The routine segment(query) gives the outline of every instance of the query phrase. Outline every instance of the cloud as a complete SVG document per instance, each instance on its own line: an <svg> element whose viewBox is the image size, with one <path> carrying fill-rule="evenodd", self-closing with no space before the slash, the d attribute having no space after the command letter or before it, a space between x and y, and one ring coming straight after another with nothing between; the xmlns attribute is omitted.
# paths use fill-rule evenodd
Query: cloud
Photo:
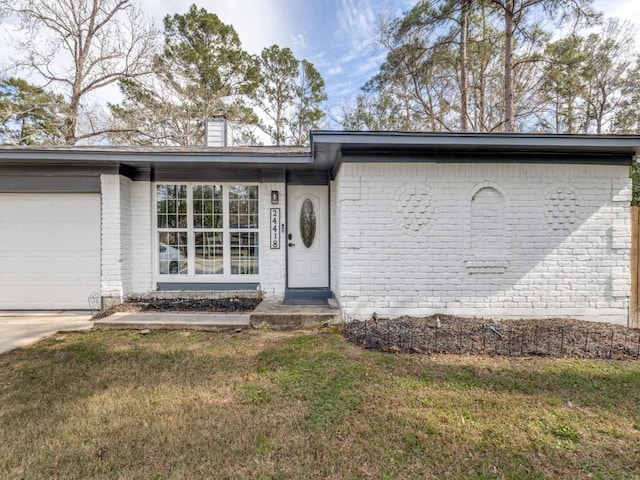
<svg viewBox="0 0 640 480"><path fill-rule="evenodd" d="M298 33L290 35L290 44L292 49L296 50L305 49L307 46L307 39L306 39L304 34L301 33Z"/></svg>
<svg viewBox="0 0 640 480"><path fill-rule="evenodd" d="M372 3L368 1L358 0L339 0L336 15L337 23L339 28L336 34L339 39L343 41L345 40L353 47L361 48L363 44L371 41L375 26L376 16L372 8Z"/></svg>

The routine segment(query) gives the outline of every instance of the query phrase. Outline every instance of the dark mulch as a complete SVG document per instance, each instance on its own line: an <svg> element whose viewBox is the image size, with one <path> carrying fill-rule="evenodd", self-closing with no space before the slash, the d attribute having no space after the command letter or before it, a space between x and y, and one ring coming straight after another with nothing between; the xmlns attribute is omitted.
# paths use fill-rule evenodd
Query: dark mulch
<svg viewBox="0 0 640 480"><path fill-rule="evenodd" d="M197 312L240 313L253 311L262 300L254 298L233 298L211 299L152 299L130 298L124 303L109 309L98 312L93 318L95 320L120 312L138 312L142 311L165 312Z"/></svg>
<svg viewBox="0 0 640 480"><path fill-rule="evenodd" d="M379 318L374 314L370 320L350 322L344 326L343 334L348 341L365 348L387 352L431 354L435 353L480 354L510 356L534 356L584 358L598 358L636 360L640 359L640 330L617 325L558 318L527 320L497 320L439 315L424 317L403 317L396 319Z"/></svg>

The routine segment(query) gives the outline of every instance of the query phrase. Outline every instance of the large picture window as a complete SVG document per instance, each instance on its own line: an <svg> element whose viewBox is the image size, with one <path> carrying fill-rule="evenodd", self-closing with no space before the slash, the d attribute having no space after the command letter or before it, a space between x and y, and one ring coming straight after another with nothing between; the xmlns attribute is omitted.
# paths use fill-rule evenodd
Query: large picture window
<svg viewBox="0 0 640 480"><path fill-rule="evenodd" d="M158 256L158 275L172 275L197 278L206 275L220 276L255 275L259 273L259 223L258 186L251 185L199 184L164 184L156 186Z"/></svg>

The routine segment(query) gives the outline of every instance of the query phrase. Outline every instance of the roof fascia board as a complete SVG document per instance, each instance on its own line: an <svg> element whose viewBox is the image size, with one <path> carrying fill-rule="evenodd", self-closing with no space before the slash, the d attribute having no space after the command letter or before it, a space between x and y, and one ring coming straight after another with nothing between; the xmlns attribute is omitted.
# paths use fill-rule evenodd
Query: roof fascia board
<svg viewBox="0 0 640 480"><path fill-rule="evenodd" d="M464 148L510 148L541 149L610 150L615 149L640 152L640 136L583 135L485 134L427 134L396 132L385 133L373 132L335 132L317 131L313 133L313 145L320 144L340 144L343 149L351 145L365 146L369 148L378 148L382 145L391 146L410 146L430 148L439 147Z"/></svg>
<svg viewBox="0 0 640 480"><path fill-rule="evenodd" d="M633 153L603 153L599 152L591 153L518 151L477 151L473 152L463 151L410 152L404 151L374 151L370 152L364 151L342 151L342 162L349 163L376 163L389 162L392 156L394 163L408 162L413 163L423 162L428 163L510 163L563 164L623 165L631 167L633 159Z"/></svg>
<svg viewBox="0 0 640 480"><path fill-rule="evenodd" d="M142 163L152 163L156 164L185 162L206 164L210 163L257 164L255 163L280 165L289 163L296 164L313 164L311 154L300 155L296 154L251 154L186 152L159 152L155 153L145 152L138 153L128 152L106 151L102 152L79 150L75 151L71 150L56 151L38 150L9 149L0 151L0 162L9 161L30 161L46 163L59 161L83 163L96 162L123 163L131 164Z"/></svg>

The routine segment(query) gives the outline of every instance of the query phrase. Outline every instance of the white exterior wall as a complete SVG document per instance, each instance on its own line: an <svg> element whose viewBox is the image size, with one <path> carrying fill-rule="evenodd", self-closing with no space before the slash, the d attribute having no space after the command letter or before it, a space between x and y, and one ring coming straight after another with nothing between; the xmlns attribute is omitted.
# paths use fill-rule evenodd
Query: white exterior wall
<svg viewBox="0 0 640 480"><path fill-rule="evenodd" d="M151 182L145 181L132 181L130 195L130 213L132 226L131 233L131 288L124 293L150 292L155 289L153 282L153 260L152 241L153 237L152 224L153 205L152 198L153 191Z"/></svg>
<svg viewBox="0 0 640 480"><path fill-rule="evenodd" d="M630 183L627 166L404 163L400 164L344 163L332 188L332 286L339 304L349 318L365 317L376 311L379 315L426 314L441 313L508 318L560 316L627 323L630 285Z"/></svg>
<svg viewBox="0 0 640 480"><path fill-rule="evenodd" d="M339 190L338 185L340 181L340 171L336 181L331 181L329 187L329 206L330 216L329 220L330 236L329 244L330 252L330 288L335 298L339 298L341 289L340 274L340 252L345 250L340 248L341 242L341 215L342 211L338 206L340 202L338 195ZM343 194L347 192L343 189L341 191Z"/></svg>
<svg viewBox="0 0 640 480"><path fill-rule="evenodd" d="M101 255L101 295L105 304L112 304L121 302L127 294L134 292L145 292L153 289L151 267L151 206L149 182L135 182L123 176L117 175L101 175L102 198L101 203L102 226L101 231L102 244Z"/></svg>
<svg viewBox="0 0 640 480"><path fill-rule="evenodd" d="M259 222L260 264L260 288L267 298L280 299L284 297L286 282L286 258L287 242L286 235L281 228L280 239L280 249L270 249L270 208L280 208L280 225L286 223L286 189L284 183L260 183L259 188L259 207L261 211ZM279 194L279 201L278 205L272 205L270 195L272 190L277 190ZM237 281L242 281L240 277Z"/></svg>
<svg viewBox="0 0 640 480"><path fill-rule="evenodd" d="M100 176L101 182L101 296L106 306L122 301L126 286L126 281L122 275L128 273L129 267L123 268L123 261L126 262L129 248L127 233L129 229L128 210L128 196L125 185L128 179L121 179L120 175L108 175L104 174Z"/></svg>

